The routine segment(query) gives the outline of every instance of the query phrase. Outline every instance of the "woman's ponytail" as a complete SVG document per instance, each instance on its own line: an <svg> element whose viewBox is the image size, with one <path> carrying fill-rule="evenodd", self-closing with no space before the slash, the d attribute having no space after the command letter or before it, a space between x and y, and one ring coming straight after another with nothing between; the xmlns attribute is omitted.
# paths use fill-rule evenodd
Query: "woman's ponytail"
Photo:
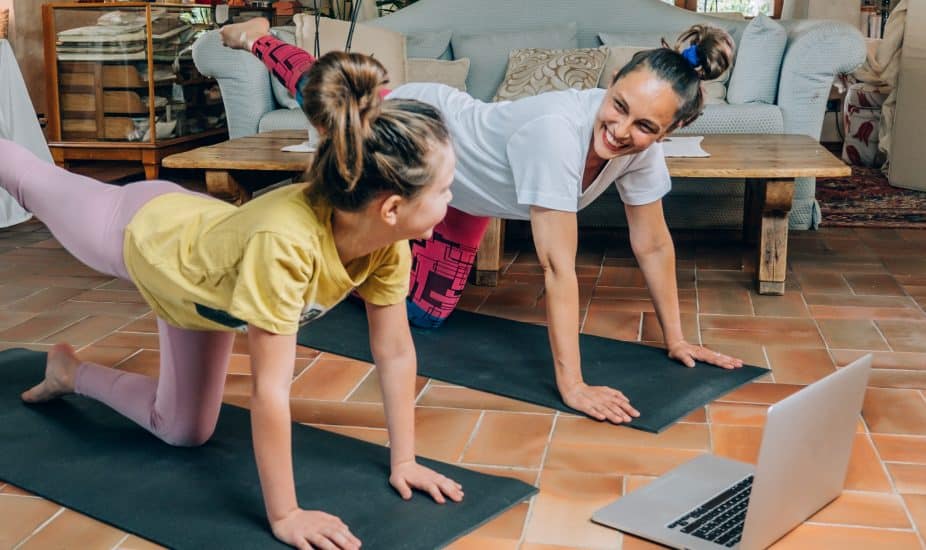
<svg viewBox="0 0 926 550"><path fill-rule="evenodd" d="M734 50L734 42L728 33L722 29L703 25L694 25L680 35L672 47L663 39L661 48L638 52L615 76L612 85L629 73L643 67L650 69L658 77L671 85L681 101L673 121L673 128L686 126L700 116L704 103L701 81L716 79L732 66Z"/></svg>

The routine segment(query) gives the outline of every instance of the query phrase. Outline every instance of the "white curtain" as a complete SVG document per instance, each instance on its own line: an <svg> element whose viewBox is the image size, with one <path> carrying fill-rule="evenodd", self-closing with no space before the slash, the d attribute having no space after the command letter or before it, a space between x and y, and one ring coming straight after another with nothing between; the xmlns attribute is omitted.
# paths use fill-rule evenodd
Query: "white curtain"
<svg viewBox="0 0 926 550"><path fill-rule="evenodd" d="M0 138L11 140L24 146L40 158L52 163L52 158L39 125L21 73L8 40L0 39ZM6 227L20 223L31 218L31 214L27 212L7 193L0 188L0 227ZM8 158L1 158L0 163L15 163L18 159Z"/></svg>

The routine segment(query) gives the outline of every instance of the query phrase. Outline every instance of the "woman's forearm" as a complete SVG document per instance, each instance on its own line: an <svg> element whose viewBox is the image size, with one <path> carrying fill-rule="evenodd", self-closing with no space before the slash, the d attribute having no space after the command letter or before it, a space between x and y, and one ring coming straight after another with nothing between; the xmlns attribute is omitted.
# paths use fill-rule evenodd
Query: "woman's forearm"
<svg viewBox="0 0 926 550"><path fill-rule="evenodd" d="M676 267L674 247L671 239L659 246L636 255L653 301L658 320L663 331L665 344L669 347L683 340L684 336L681 325L676 273Z"/></svg>
<svg viewBox="0 0 926 550"><path fill-rule="evenodd" d="M557 386L562 394L574 386L583 382L579 344L579 298L577 278L574 269L559 269L552 268L545 270L546 317L548 322L548 331L554 365Z"/></svg>
<svg viewBox="0 0 926 550"><path fill-rule="evenodd" d="M298 507L295 489L292 459L291 426L291 418L288 394L282 395L271 392L253 394L251 400L252 437L258 471L268 519L273 522L282 518Z"/></svg>

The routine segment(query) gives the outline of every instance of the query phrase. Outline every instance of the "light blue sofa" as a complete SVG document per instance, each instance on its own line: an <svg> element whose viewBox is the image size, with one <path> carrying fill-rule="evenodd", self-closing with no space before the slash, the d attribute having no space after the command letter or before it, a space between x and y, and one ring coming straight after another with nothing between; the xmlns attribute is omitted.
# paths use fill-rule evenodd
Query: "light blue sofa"
<svg viewBox="0 0 926 550"><path fill-rule="evenodd" d="M726 28L738 42L747 23L697 14L654 0L421 0L406 9L367 23L398 31L408 36L433 31L451 31L455 35L534 30L575 21L579 47L599 47L598 33L660 34L672 42L679 31L699 22ZM826 104L834 75L854 69L865 57L865 43L858 30L842 22L806 21L782 21L788 32L786 49L783 56L775 103L721 104L707 106L703 115L690 127L679 133L779 133L804 134L819 140ZM231 138L269 130L308 127L302 112L280 107L273 98L269 74L262 64L248 53L223 48L216 31L202 36L194 47L194 59L201 73L216 77L224 96ZM741 227L743 202L743 182L719 181L706 186L703 180L696 182L676 180L664 203L667 217L671 227ZM814 228L819 220L819 208L814 198L815 180L805 177L797 181L790 223L792 229ZM608 198L602 198L580 214L580 224L601 226L620 225L623 214L616 191ZM476 61L472 61L470 78L481 69Z"/></svg>

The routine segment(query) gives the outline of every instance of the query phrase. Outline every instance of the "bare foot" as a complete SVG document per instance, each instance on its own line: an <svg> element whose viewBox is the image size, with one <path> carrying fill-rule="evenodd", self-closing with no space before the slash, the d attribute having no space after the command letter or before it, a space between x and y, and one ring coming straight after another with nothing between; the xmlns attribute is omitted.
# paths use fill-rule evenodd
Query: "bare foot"
<svg viewBox="0 0 926 550"><path fill-rule="evenodd" d="M230 48L250 50L256 40L268 34L270 26L269 22L266 18L258 17L239 23L232 24L222 27L220 34L224 45Z"/></svg>
<svg viewBox="0 0 926 550"><path fill-rule="evenodd" d="M29 403L35 403L47 401L74 392L74 383L76 372L80 362L74 350L69 344L61 343L52 347L48 354L45 379L41 382L21 395L22 400Z"/></svg>

